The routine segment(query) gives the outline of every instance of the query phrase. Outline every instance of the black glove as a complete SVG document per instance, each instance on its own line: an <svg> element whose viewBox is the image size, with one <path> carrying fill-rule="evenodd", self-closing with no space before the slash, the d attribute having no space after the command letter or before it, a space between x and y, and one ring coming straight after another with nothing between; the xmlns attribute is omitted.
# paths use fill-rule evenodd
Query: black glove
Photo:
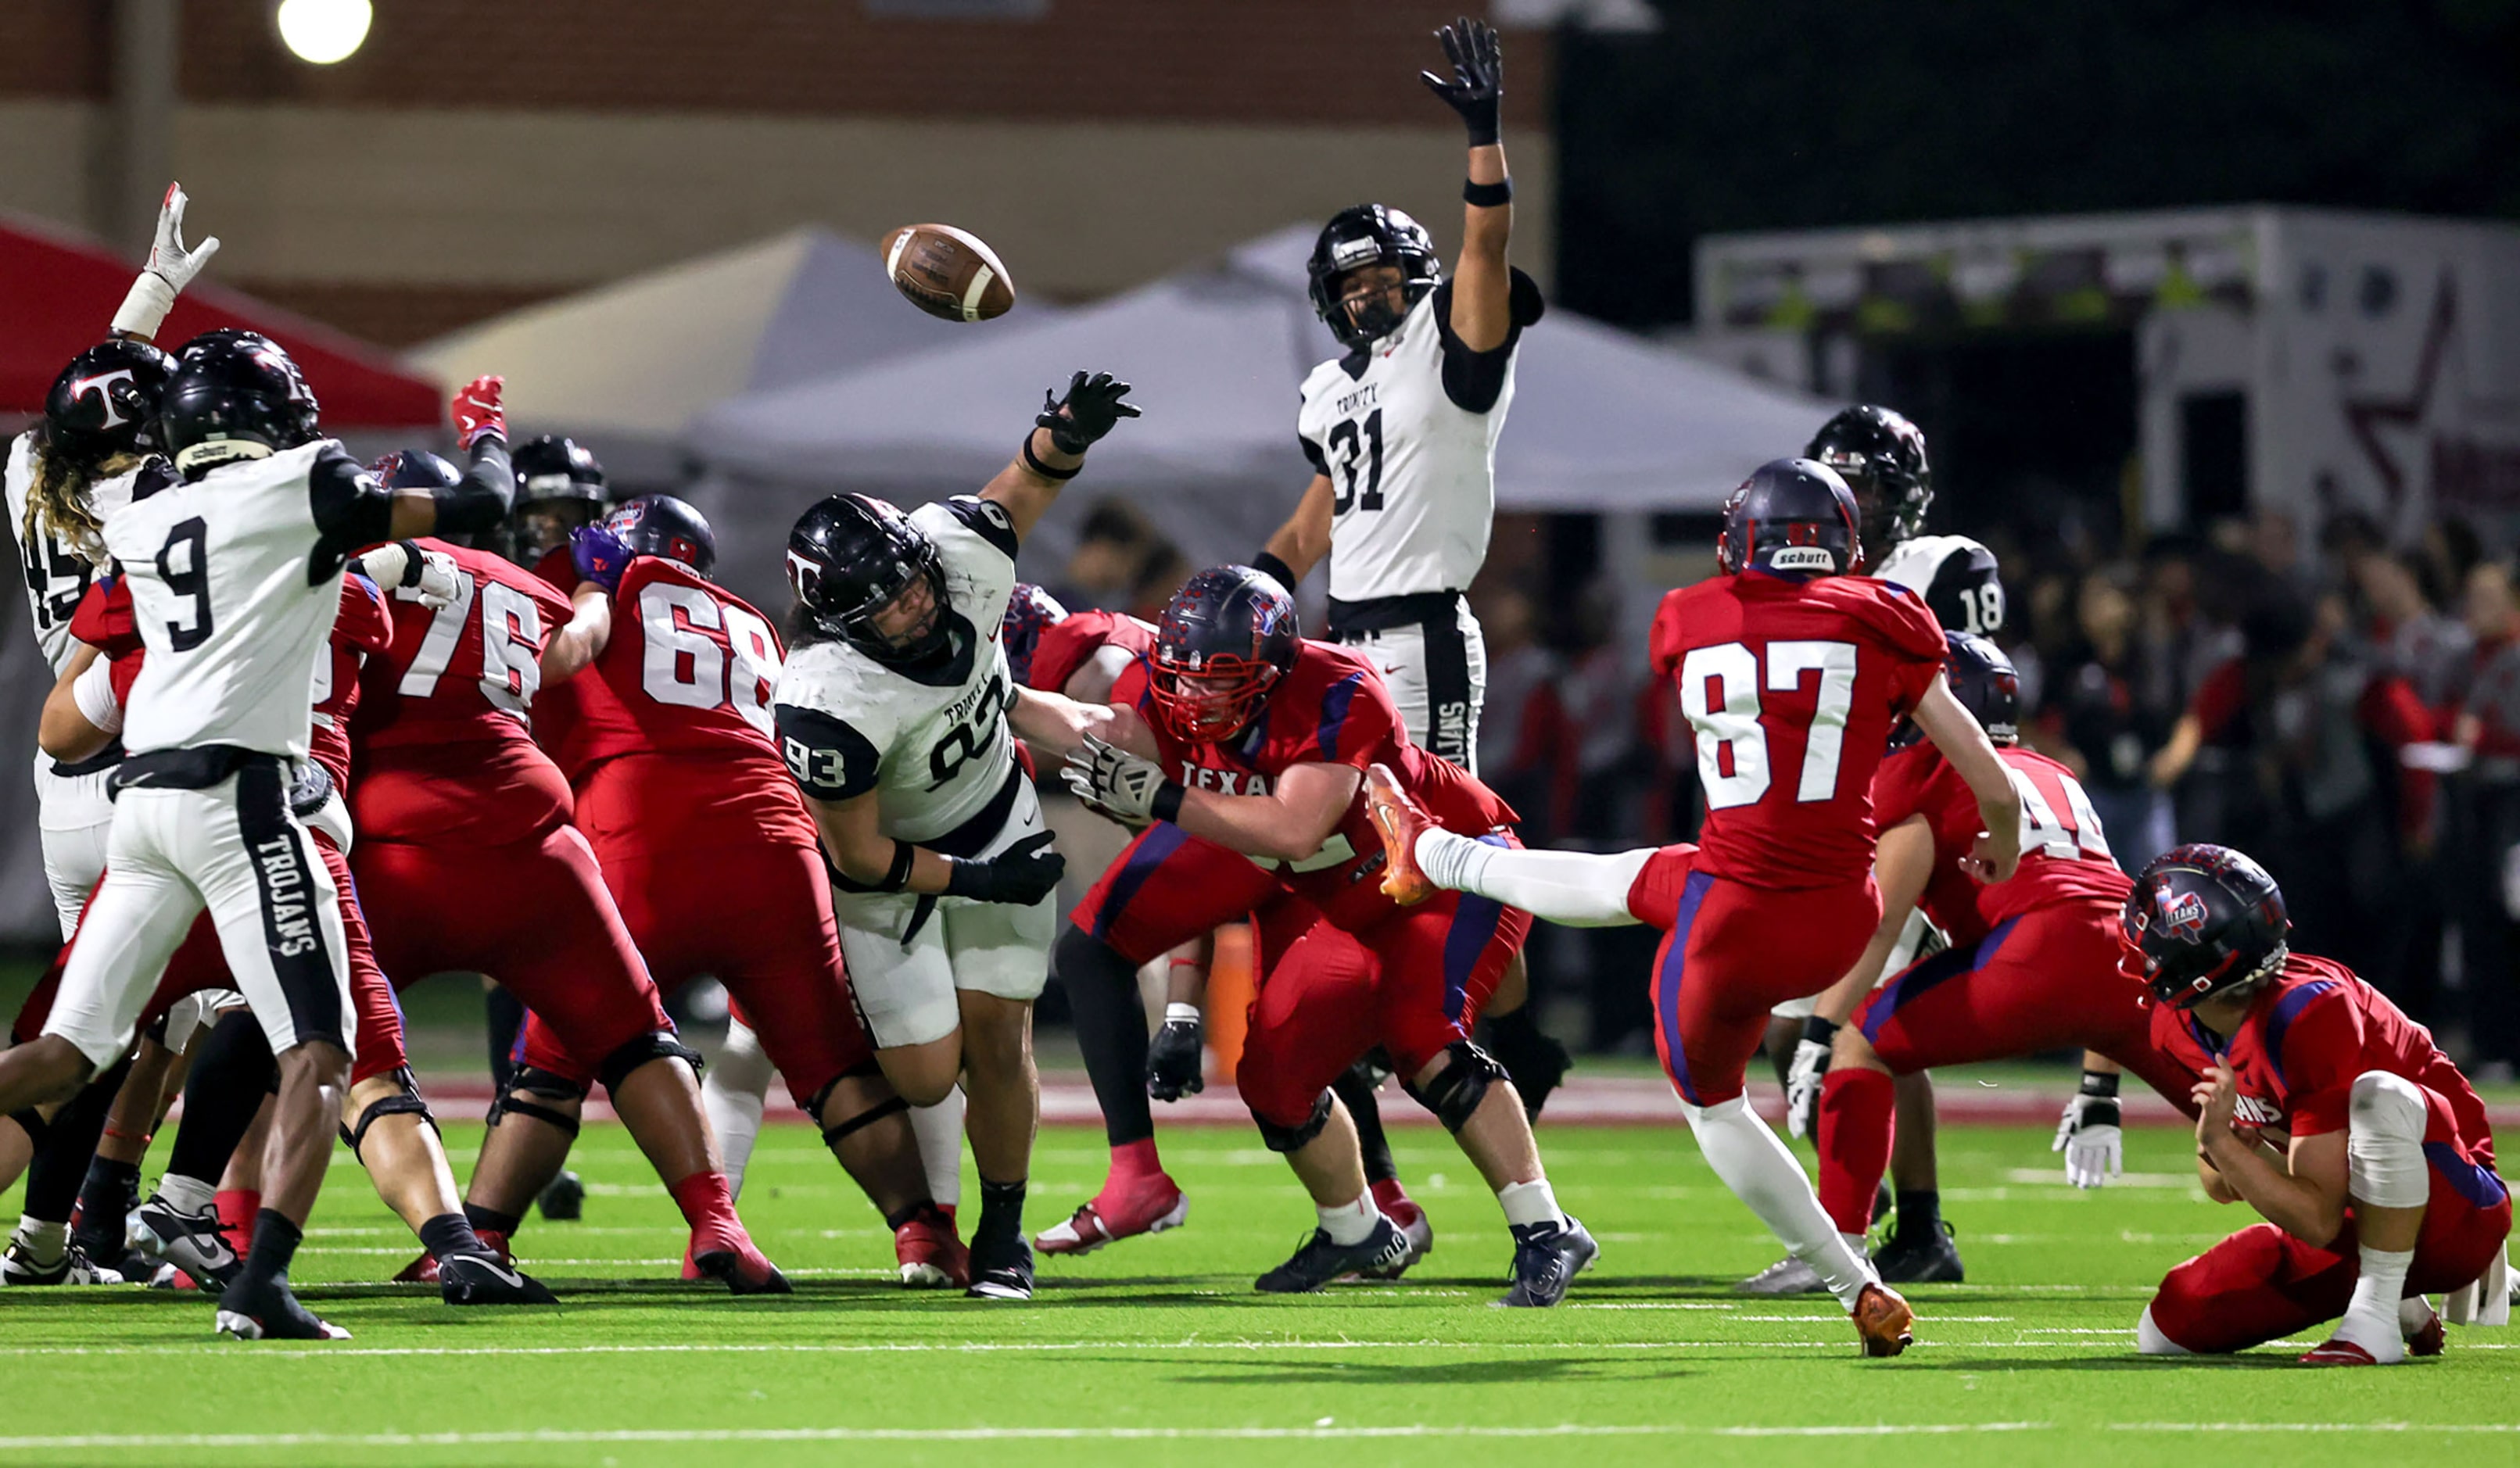
<svg viewBox="0 0 2520 1468"><path fill-rule="evenodd" d="M1141 417L1139 408L1122 401L1132 384L1117 380L1108 373L1086 374L1080 370L1074 374L1064 398L1056 398L1046 391L1044 411L1036 418L1036 424L1051 431L1055 446L1062 453L1080 455L1111 430L1119 419Z"/></svg>
<svg viewBox="0 0 2520 1468"><path fill-rule="evenodd" d="M1452 67L1452 80L1430 71L1421 72L1421 78L1436 95L1460 114L1466 128L1469 147L1492 145L1499 141L1499 107L1502 90L1502 64L1498 33L1489 24L1465 17L1437 30Z"/></svg>
<svg viewBox="0 0 2520 1468"><path fill-rule="evenodd" d="M1193 1014L1183 1018L1169 1017L1148 1043L1147 1071L1148 1094L1154 1100L1172 1102L1203 1090L1203 1037L1201 1020Z"/></svg>
<svg viewBox="0 0 2520 1468"><path fill-rule="evenodd" d="M1055 889L1063 873L1064 859L1050 847L1054 837L1047 831L1026 838L991 858L953 861L945 895L984 902L1024 905L1036 903Z"/></svg>

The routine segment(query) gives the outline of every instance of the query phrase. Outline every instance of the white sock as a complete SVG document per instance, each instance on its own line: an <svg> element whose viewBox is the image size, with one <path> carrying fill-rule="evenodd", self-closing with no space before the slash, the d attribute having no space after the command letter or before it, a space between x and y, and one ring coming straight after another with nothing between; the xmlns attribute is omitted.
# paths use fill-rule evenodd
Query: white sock
<svg viewBox="0 0 2520 1468"><path fill-rule="evenodd" d="M1852 1248L1823 1211L1802 1168L1761 1118L1748 1109L1745 1097L1735 1097L1711 1108L1682 1107L1711 1167L1740 1200L1771 1228L1793 1256L1810 1266L1842 1306L1851 1310L1865 1287L1877 1279L1860 1248Z"/></svg>
<svg viewBox="0 0 2520 1468"><path fill-rule="evenodd" d="M1371 1236L1381 1216L1369 1190L1347 1205L1316 1206L1320 1226L1334 1243L1344 1246L1359 1244Z"/></svg>
<svg viewBox="0 0 2520 1468"><path fill-rule="evenodd" d="M59 1261L67 1248L68 1223L64 1222L39 1220L22 1214L13 1239L35 1263L48 1266Z"/></svg>
<svg viewBox="0 0 2520 1468"><path fill-rule="evenodd" d="M174 1174L169 1172L160 1179L157 1191L158 1198L179 1214L194 1215L213 1207L216 1188L213 1182Z"/></svg>
<svg viewBox="0 0 2520 1468"><path fill-rule="evenodd" d="M2138 1345L2139 1353L2148 1356L2186 1356L2194 1354L2167 1337L2156 1324L2148 1304L2138 1323Z"/></svg>
<svg viewBox="0 0 2520 1468"><path fill-rule="evenodd" d="M2382 1364L2404 1360L2404 1340L2400 1325L2400 1305L2414 1251L2384 1251L2365 1246L2360 1248L2361 1270L2351 1300L2334 1335L2362 1348Z"/></svg>
<svg viewBox="0 0 2520 1468"><path fill-rule="evenodd" d="M1420 833L1415 851L1419 866L1438 886L1462 890L1522 909L1557 923L1576 926L1626 925L1637 921L1627 907L1629 892L1653 851L1644 849L1609 855L1503 848L1435 828Z"/></svg>
<svg viewBox="0 0 2520 1468"><path fill-rule="evenodd" d="M740 1197L750 1155L754 1150L774 1067L761 1046L756 1033L740 1020L730 1018L726 1041L706 1070L702 1088L702 1102L711 1131L720 1144L731 1195Z"/></svg>
<svg viewBox="0 0 2520 1468"><path fill-rule="evenodd" d="M944 1099L931 1106L911 1108L911 1119L932 1200L941 1207L958 1207L961 1195L962 1164L967 1099L959 1084Z"/></svg>
<svg viewBox="0 0 2520 1468"><path fill-rule="evenodd" d="M1517 1226L1528 1226L1540 1224L1562 1225L1565 1221L1550 1183L1544 1179L1530 1182L1510 1183L1497 1191L1497 1196L1509 1224Z"/></svg>

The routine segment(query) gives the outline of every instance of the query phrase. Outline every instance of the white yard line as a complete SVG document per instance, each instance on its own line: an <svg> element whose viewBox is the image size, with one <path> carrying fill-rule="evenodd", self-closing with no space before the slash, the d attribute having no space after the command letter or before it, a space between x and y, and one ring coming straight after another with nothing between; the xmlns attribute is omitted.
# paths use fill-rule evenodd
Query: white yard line
<svg viewBox="0 0 2520 1468"><path fill-rule="evenodd" d="M908 1442L1429 1439L1528 1439L1641 1436L1816 1437L2003 1433L2044 1430L2052 1424L2029 1422L1741 1426L1567 1424L1530 1427L1431 1424L1343 1426L1328 1418L1312 1426L1231 1428L990 1427L951 1429L882 1429L878 1428L527 1430L502 1432L100 1435L0 1437L0 1450L46 1451L109 1448L241 1448L309 1446L457 1446L521 1445L838 1442Z"/></svg>

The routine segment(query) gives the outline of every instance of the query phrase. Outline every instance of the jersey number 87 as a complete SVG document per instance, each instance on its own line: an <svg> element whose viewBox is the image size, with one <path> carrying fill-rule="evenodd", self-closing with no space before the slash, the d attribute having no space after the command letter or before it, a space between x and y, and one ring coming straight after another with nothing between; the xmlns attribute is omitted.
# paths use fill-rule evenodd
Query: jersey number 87
<svg viewBox="0 0 2520 1468"><path fill-rule="evenodd" d="M1772 781L1767 732L1762 723L1760 657L1738 642L1692 648L1685 656L1680 673L1682 709L1694 730L1699 775L1710 811L1754 804L1769 790ZM1819 672L1818 700L1795 788L1796 802L1825 802L1835 798L1844 734L1857 678L1857 647L1843 642L1780 641L1768 644L1764 687L1769 691L1795 690L1806 673ZM1709 685L1720 684L1724 697L1720 707L1710 701Z"/></svg>

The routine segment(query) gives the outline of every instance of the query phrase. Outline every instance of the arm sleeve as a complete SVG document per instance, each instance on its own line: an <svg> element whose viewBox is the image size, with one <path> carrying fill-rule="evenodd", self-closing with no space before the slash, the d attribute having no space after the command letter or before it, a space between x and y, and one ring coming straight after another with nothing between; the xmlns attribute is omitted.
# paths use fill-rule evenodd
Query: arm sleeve
<svg viewBox="0 0 2520 1468"><path fill-rule="evenodd" d="M881 759L876 745L848 723L815 709L783 702L775 705L775 725L785 762L803 792L823 801L837 802L866 793L878 784Z"/></svg>
<svg viewBox="0 0 2520 1468"><path fill-rule="evenodd" d="M1003 507L993 502L974 497L963 496L942 501L943 509L963 525L1012 560L1018 556L1019 541L1010 516Z"/></svg>
<svg viewBox="0 0 2520 1468"><path fill-rule="evenodd" d="M1299 433L1299 443L1307 460L1318 474L1326 476L1330 472L1328 459L1322 447L1310 437Z"/></svg>
<svg viewBox="0 0 2520 1468"><path fill-rule="evenodd" d="M356 550L390 538L392 493L338 444L331 442L321 450L309 467L309 509L321 542L338 560Z"/></svg>
<svg viewBox="0 0 2520 1468"><path fill-rule="evenodd" d="M1464 411L1482 415L1492 410L1502 393L1507 372L1522 329L1537 322L1545 312L1545 302L1535 282L1521 270L1509 267L1508 325L1505 340L1489 351L1472 351L1452 332L1449 310L1455 283L1449 280L1436 289L1431 304L1439 336L1442 381L1448 399Z"/></svg>
<svg viewBox="0 0 2520 1468"><path fill-rule="evenodd" d="M491 433L475 441L471 464L457 485L435 492L435 534L443 536L493 530L507 519L513 506L516 483L507 444L502 437Z"/></svg>

